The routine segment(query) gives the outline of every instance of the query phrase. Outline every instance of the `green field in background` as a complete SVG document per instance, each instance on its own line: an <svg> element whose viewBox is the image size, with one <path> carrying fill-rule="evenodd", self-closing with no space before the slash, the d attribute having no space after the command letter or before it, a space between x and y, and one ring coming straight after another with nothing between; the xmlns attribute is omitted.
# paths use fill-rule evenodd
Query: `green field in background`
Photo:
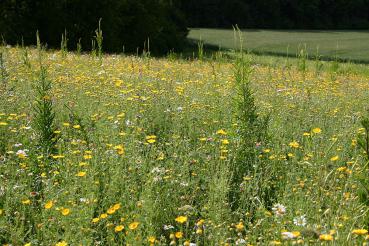
<svg viewBox="0 0 369 246"><path fill-rule="evenodd" d="M296 56L298 48L306 46L310 57L315 57L318 48L320 56L326 59L334 59L336 55L340 59L358 61L369 62L369 31L332 31L326 30L322 31L318 30L242 30L243 42L243 47L252 52L262 54L290 56ZM188 38L197 43L200 39L207 45L215 47L213 48L232 49L239 48L239 38L234 36L234 31L230 29L207 29L191 28Z"/></svg>

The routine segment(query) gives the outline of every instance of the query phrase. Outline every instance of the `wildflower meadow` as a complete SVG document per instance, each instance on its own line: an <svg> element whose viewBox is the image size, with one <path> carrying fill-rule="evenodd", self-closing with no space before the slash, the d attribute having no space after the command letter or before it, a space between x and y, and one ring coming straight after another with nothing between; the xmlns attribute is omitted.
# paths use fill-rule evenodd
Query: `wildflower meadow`
<svg viewBox="0 0 369 246"><path fill-rule="evenodd" d="M0 48L0 245L192 245L366 245L368 240L369 210L369 123L368 117L369 77L367 65L308 60L302 48L296 58L278 58L257 56L242 52L232 52L232 59L219 51L211 57L203 57L201 50L189 60L172 53L162 58L151 57L149 51L143 55L104 54L102 47L102 31L96 30L96 50L68 52L65 38L60 51L45 49L39 39L37 47L8 46L4 44Z"/></svg>

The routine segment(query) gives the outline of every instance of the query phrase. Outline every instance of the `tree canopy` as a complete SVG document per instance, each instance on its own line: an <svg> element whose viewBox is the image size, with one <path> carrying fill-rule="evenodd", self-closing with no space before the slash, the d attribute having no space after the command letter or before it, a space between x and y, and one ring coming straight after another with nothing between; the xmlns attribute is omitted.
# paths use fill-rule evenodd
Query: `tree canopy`
<svg viewBox="0 0 369 246"><path fill-rule="evenodd" d="M66 30L70 48L75 48L77 41L81 39L82 47L90 49L92 39L98 26L99 18L103 19L101 23L104 38L103 45L105 51L122 51L123 47L127 51L134 52L138 49L142 50L149 42L151 52L165 52L172 49L179 49L183 46L187 33L186 23L175 3L169 0L106 0L102 1L88 0L1 0L0 5L0 33L8 43L21 43L22 38L25 44L35 44L35 32L38 30L42 41L50 47L59 47L62 33Z"/></svg>

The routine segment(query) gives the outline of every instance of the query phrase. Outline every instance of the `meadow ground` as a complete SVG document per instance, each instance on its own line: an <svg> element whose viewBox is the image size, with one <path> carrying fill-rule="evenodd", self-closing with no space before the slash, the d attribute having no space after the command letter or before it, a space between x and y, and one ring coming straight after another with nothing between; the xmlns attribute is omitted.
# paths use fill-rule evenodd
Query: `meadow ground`
<svg viewBox="0 0 369 246"><path fill-rule="evenodd" d="M179 60L171 56L161 59L108 54L99 59L97 55L39 51L35 49L1 47L0 150L0 244L7 245L272 245L314 244L331 245L361 245L368 239L368 175L366 144L368 133L360 122L368 115L369 77L366 65L340 64L336 62L307 61L303 58L289 59L245 55L233 61L225 60L220 52L211 60Z"/></svg>
<svg viewBox="0 0 369 246"><path fill-rule="evenodd" d="M315 30L256 30L242 30L244 37L243 46L250 51L261 54L271 54L284 56L288 55L295 58L298 50L306 45L308 52L311 57L316 57L318 47L318 53L324 58L334 60L336 56L340 59L354 61L369 62L369 31L339 31L333 30L329 31ZM215 48L220 47L223 49L234 49L240 47L239 42L235 42L234 34L234 30L218 29L194 28L190 30L189 38L197 42L201 39L206 44L214 46Z"/></svg>

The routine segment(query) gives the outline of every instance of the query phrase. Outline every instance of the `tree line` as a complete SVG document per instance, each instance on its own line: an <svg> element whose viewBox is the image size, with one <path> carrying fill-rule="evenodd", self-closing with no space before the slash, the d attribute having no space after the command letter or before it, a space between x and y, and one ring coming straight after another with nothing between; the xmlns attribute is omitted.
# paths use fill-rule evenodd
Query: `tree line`
<svg viewBox="0 0 369 246"><path fill-rule="evenodd" d="M185 14L188 21L188 25L192 27L205 27L228 28L236 24L242 28L260 28L283 29L369 29L369 0L269 0L182 0L181 8Z"/></svg>
<svg viewBox="0 0 369 246"><path fill-rule="evenodd" d="M22 42L26 45L35 43L35 34L38 29L42 41L50 47L59 47L62 33L67 32L67 36L69 49L75 49L79 40L83 49L91 49L91 43L100 18L104 37L103 44L105 51L118 52L124 50L128 52L141 52L150 45L150 52L159 53L167 52L171 50L180 51L186 43L187 27L197 27L230 28L237 23L240 28L302 29L369 29L369 0L239 0L98 0L0 0L0 34L7 43L14 44Z"/></svg>

